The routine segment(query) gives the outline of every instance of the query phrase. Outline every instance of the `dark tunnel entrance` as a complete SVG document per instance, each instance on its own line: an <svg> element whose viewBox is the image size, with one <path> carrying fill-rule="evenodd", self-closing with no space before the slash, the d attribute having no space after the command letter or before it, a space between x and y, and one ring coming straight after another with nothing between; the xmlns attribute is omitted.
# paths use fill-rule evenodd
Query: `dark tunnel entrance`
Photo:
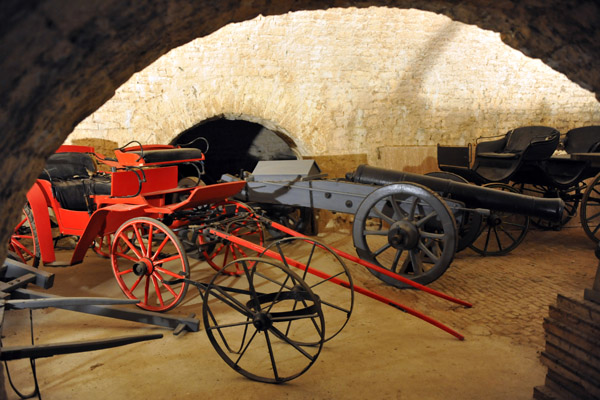
<svg viewBox="0 0 600 400"><path fill-rule="evenodd" d="M286 160L298 158L291 148L291 143L287 142L276 133L259 124L242 120L231 120L220 118L201 123L181 133L172 143L184 147L197 147L205 152L205 173L203 180L208 184L216 183L224 173L239 175L242 170L251 172L259 161L266 160ZM197 176L196 171L182 171L182 175ZM196 140L201 137L207 140Z"/></svg>

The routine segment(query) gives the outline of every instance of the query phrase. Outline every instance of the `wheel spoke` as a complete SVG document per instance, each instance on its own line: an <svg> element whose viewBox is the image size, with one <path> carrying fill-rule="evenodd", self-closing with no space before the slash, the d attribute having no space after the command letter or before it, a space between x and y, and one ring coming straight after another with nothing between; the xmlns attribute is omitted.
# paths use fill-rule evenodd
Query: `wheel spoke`
<svg viewBox="0 0 600 400"><path fill-rule="evenodd" d="M182 279L186 278L186 274L178 274L164 268L163 268L156 266L155 265L155 270L166 274L174 278L178 279Z"/></svg>
<svg viewBox="0 0 600 400"><path fill-rule="evenodd" d="M386 215L380 210L378 208L374 208L373 207L372 212L377 215L377 217L386 221L387 222L391 225L396 221L392 218Z"/></svg>
<svg viewBox="0 0 600 400"><path fill-rule="evenodd" d="M434 211L432 212L426 216L420 219L416 222L417 227L421 227L423 225L431 219L435 217L437 217L437 212Z"/></svg>
<svg viewBox="0 0 600 400"><path fill-rule="evenodd" d="M436 261L440 258L432 252L430 250L423 242L419 241L418 245L419 249L425 253L431 260L435 262Z"/></svg>
<svg viewBox="0 0 600 400"><path fill-rule="evenodd" d="M137 224L133 224L132 228L133 228L135 235L136 238L139 244L141 250L141 254L139 254L140 259L142 256L146 254L146 252L142 238L141 234L139 230L140 229Z"/></svg>
<svg viewBox="0 0 600 400"><path fill-rule="evenodd" d="M295 342L291 340L282 332L275 327L274 326L270 329L275 332L277 337L281 339L291 346L308 359L312 361L314 361L314 356L310 354L303 349ZM310 318L314 318L317 316L315 315L311 316L310 317Z"/></svg>
<svg viewBox="0 0 600 400"><path fill-rule="evenodd" d="M424 272L423 266L421 260L418 256L417 252L415 251L409 251L410 258L413 269L414 274L417 275L423 274Z"/></svg>
<svg viewBox="0 0 600 400"><path fill-rule="evenodd" d="M140 259L144 256L139 252L137 247L132 243L131 242L124 232L115 240L121 239L126 244L128 248L134 252L138 259ZM124 255L122 252L118 254L126 258L130 258L129 257Z"/></svg>
<svg viewBox="0 0 600 400"><path fill-rule="evenodd" d="M151 277L152 283L158 299L161 306L164 306L164 302L162 296L162 294L159 287L157 279L155 275L151 275Z"/></svg>
<svg viewBox="0 0 600 400"><path fill-rule="evenodd" d="M503 251L503 250L500 238L498 232L497 228L495 227L493 227L494 236L495 236L499 251Z"/></svg>

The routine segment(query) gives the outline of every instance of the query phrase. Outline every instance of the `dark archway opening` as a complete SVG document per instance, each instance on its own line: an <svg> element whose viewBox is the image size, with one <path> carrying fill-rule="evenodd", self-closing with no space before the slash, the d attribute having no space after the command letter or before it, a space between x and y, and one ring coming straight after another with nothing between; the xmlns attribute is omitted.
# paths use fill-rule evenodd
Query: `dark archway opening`
<svg viewBox="0 0 600 400"><path fill-rule="evenodd" d="M241 120L230 120L223 118L218 118L201 123L181 133L172 143L184 147L197 147L205 152L205 174L202 179L208 184L216 183L224 173L239 175L242 170L251 172L260 160L286 160L298 158L292 150L293 143L286 141L279 135L260 124ZM197 176L196 171L181 170L179 175L188 176ZM206 142L197 138L205 138Z"/></svg>

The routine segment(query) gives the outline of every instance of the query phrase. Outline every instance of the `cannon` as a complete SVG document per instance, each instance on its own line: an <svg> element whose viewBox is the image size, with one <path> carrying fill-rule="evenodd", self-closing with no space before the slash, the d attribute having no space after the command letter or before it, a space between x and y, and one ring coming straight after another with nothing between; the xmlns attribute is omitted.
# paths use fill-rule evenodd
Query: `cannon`
<svg viewBox="0 0 600 400"><path fill-rule="evenodd" d="M244 201L260 204L274 204L321 209L355 215L352 230L353 243L359 259L378 266L423 285L433 282L447 270L456 252L465 248L477 240L484 240L486 249L490 242L495 242L502 251L509 251L521 243L527 230L529 215L554 221L560 219L565 203L560 199L541 198L523 195L501 185L498 189L465 183L449 174L451 179L389 170L363 165L346 175L345 180L326 180L314 161L301 160L297 161L274 161L260 162L252 174L245 176L246 186L236 196ZM401 288L409 287L406 283L390 277L380 271L369 269L377 277L388 284ZM223 175L222 180L226 182L241 180L230 175ZM490 229L482 238L483 226ZM524 217L524 223L514 218Z"/></svg>

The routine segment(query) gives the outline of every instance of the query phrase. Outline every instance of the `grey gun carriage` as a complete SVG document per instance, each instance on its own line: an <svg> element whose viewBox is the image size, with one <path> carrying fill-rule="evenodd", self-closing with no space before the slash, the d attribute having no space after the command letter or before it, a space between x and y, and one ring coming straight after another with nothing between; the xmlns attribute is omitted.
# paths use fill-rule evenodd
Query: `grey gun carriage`
<svg viewBox="0 0 600 400"><path fill-rule="evenodd" d="M245 176L246 186L238 195L240 200L260 205L282 205L294 207L319 209L355 215L352 227L352 237L355 250L360 259L391 271L420 284L426 285L438 279L450 265L456 252L465 248L479 236L481 230L476 220L493 215L499 220L505 216L520 215L531 216L552 220L560 219L565 203L559 198L542 198L488 188L434 176L409 173L362 165L342 179L334 180L326 179L315 162L310 160L260 161L252 173ZM378 278L394 287L405 288L409 285L372 269L368 270ZM222 175L222 181L234 181L242 179L229 175ZM508 232L507 237L511 240L512 233Z"/></svg>

